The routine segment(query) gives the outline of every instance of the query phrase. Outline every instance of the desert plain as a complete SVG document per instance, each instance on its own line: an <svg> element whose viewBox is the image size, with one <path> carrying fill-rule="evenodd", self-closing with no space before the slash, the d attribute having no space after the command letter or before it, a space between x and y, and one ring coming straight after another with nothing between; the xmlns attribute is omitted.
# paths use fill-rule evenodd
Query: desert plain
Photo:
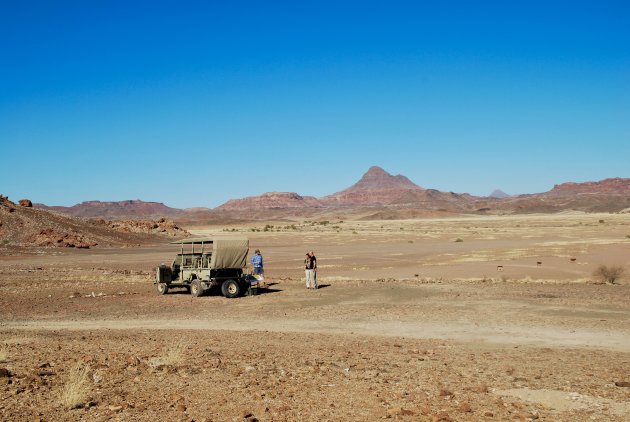
<svg viewBox="0 0 630 422"><path fill-rule="evenodd" d="M159 296L153 283L155 267L161 262L170 262L178 247L167 243L121 248L4 250L0 258L0 419L8 421L308 421L387 420L432 421L527 420L550 421L630 421L630 284L624 276L609 284L592 274L601 265L630 267L630 214L561 213L549 215L482 216L384 221L302 220L185 228L196 236L243 234L264 254L268 290L259 295L228 299L214 293L196 299L183 290ZM319 290L306 290L301 262L307 250L314 250L318 259Z"/></svg>

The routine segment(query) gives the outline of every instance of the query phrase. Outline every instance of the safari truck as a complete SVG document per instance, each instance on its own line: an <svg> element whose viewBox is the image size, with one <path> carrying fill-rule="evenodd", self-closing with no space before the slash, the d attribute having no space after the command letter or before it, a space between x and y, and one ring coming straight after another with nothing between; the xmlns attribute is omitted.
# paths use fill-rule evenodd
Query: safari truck
<svg viewBox="0 0 630 422"><path fill-rule="evenodd" d="M263 282L259 277L246 273L249 244L249 239L242 237L207 237L205 238L192 238L171 242L171 244L178 244L182 247L170 267L164 264L160 265L157 270L155 283L159 294L163 295L173 288L185 288L195 297L199 297L209 290L215 288L220 288L221 293L227 298L233 298L243 295L257 294L259 289L264 287Z"/></svg>

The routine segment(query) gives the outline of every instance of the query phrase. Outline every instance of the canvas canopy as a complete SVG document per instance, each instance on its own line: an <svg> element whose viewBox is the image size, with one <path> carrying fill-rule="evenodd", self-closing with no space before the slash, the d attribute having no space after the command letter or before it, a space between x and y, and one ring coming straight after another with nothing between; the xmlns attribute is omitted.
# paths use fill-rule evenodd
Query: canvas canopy
<svg viewBox="0 0 630 422"><path fill-rule="evenodd" d="M231 268L245 268L247 264L247 256L249 248L249 240L246 238L222 238L224 239L214 238L214 244L212 262L212 269Z"/></svg>
<svg viewBox="0 0 630 422"><path fill-rule="evenodd" d="M244 237L220 237L195 238L184 239L170 243L186 245L211 244L213 245L211 265L211 269L238 268L245 268L247 264L247 258L249 247L249 240Z"/></svg>

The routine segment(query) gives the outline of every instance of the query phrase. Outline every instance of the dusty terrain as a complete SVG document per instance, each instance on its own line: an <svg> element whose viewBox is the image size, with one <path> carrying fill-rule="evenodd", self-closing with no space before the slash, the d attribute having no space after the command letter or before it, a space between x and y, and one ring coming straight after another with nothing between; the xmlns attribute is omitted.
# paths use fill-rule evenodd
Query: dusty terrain
<svg viewBox="0 0 630 422"><path fill-rule="evenodd" d="M569 214L396 221L302 221L193 229L195 235L233 232L248 233L251 248L260 248L266 260L267 279L274 283L266 294L229 300L214 294L195 299L183 291L160 297L151 282L155 265L170 260L175 251L171 245L91 249L35 249L22 255L0 255L0 420L196 420L393 420L460 421L494 420L623 421L630 419L630 282L623 278L614 285L601 283L591 275L598 265L623 265L630 271L630 216L622 214ZM71 411L61 402L76 364L87 369L82 404ZM318 255L321 290L307 291L302 284L301 260L307 249L314 249Z"/></svg>

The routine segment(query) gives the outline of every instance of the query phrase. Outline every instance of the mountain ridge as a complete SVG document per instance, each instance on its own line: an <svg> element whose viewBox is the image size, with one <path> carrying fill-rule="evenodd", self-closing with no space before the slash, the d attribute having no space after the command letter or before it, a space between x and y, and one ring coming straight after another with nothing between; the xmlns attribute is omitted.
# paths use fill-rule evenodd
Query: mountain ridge
<svg viewBox="0 0 630 422"><path fill-rule="evenodd" d="M566 182L554 185L552 189L545 192L510 196L501 191L497 194L497 190L487 197L480 197L465 193L444 192L419 186L403 175L393 175L378 166L371 166L356 183L345 189L318 198L293 192L267 192L260 195L232 199L212 209L200 207L184 209L171 208L159 202L145 202L140 200L114 201L86 201L71 207L51 206L35 203L35 207L48 209L78 217L125 218L168 217L184 221L232 221L236 218L246 220L251 218L262 219L267 215L281 218L302 217L330 212L338 209L348 214L401 216L442 214L514 213L556 212L565 210L617 212L630 207L630 178L609 178L593 182ZM402 212L403 208L417 211L411 212Z"/></svg>

